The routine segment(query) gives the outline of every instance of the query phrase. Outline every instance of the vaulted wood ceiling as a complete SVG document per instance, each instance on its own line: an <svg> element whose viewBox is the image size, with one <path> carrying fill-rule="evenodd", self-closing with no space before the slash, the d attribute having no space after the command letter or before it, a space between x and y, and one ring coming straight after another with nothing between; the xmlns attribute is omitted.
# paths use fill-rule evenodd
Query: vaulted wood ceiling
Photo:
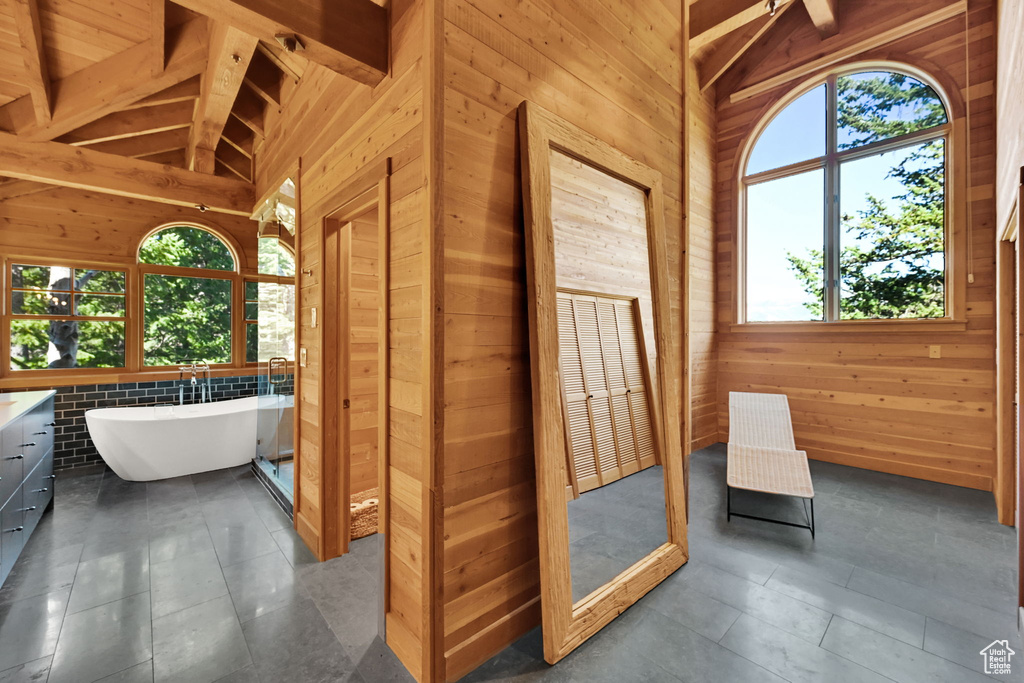
<svg viewBox="0 0 1024 683"><path fill-rule="evenodd" d="M838 0L688 0L690 55L699 63L699 81L702 89L709 87L731 68L752 46L769 38L768 33L782 16L790 11L801 13L815 26L823 40L834 36L839 30Z"/></svg>
<svg viewBox="0 0 1024 683"><path fill-rule="evenodd" d="M387 73L388 18L380 0L335 0L326 12L303 12L303 0L0 0L0 175L14 176L0 182L0 200L48 189L50 183L92 188L131 172L139 176L160 174L150 165L126 166L106 154L250 184L253 180L253 155L262 142L266 112L280 107L285 95L314 62L371 86ZM241 214L246 193L234 192L239 205L223 202L210 208ZM193 182L202 178L173 173L152 183ZM120 193L130 196L138 189L127 182ZM79 166L63 172L60 163ZM307 19L316 13L320 20L316 25ZM184 203L173 192L170 203ZM245 188L221 183L221 188Z"/></svg>

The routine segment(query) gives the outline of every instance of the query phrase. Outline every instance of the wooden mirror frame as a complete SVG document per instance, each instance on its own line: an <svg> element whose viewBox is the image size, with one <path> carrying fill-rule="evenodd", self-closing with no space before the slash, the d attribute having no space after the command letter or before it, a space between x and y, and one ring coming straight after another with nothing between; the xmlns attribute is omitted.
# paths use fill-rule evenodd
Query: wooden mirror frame
<svg viewBox="0 0 1024 683"><path fill-rule="evenodd" d="M661 174L530 102L524 101L518 109L525 231L534 442L536 466L544 655L550 665L558 662L684 564L688 558L684 481L684 456L681 443L679 391L686 391L682 376L676 372L671 343L670 293L664 223L664 200ZM660 411L668 541L581 601L573 605L569 549L568 513L566 500L567 454L560 381L554 235L551 213L551 149L565 154L644 191L655 331L658 403Z"/></svg>

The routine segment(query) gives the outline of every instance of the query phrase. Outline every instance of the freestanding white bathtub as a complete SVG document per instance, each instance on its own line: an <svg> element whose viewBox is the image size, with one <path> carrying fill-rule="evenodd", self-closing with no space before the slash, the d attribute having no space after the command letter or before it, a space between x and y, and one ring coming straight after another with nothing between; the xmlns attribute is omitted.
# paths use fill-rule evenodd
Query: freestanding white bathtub
<svg viewBox="0 0 1024 683"><path fill-rule="evenodd" d="M96 448L108 466L122 479L133 481L149 481L244 465L256 456L257 429L257 413L261 405L266 408L268 402L281 402L282 422L291 419L293 396L256 396L209 403L188 405L123 407L88 410L85 415L89 431Z"/></svg>

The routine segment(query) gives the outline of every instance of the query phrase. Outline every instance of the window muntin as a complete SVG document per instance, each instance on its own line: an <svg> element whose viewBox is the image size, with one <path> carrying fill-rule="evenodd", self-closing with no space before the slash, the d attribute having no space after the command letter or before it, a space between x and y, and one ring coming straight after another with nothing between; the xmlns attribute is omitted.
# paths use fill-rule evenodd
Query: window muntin
<svg viewBox="0 0 1024 683"><path fill-rule="evenodd" d="M747 176L824 156L826 152L827 86L823 84L810 90L796 99L776 115L761 134L755 147L752 151L747 166Z"/></svg>
<svg viewBox="0 0 1024 683"><path fill-rule="evenodd" d="M37 265L12 263L10 267L10 292L7 310L11 311L10 332L10 370L23 370L125 367L125 271L71 266Z"/></svg>
<svg viewBox="0 0 1024 683"><path fill-rule="evenodd" d="M144 277L144 349L143 360L145 366L170 366L193 361L205 361L211 364L230 364L232 357L231 298L232 280L146 273Z"/></svg>
<svg viewBox="0 0 1024 683"><path fill-rule="evenodd" d="M823 277L821 258L822 215L824 210L824 200L821 191L824 175L822 168L753 185L748 188L747 203L750 216L747 226L748 270L747 311L749 319L763 321L823 320L824 299L821 284ZM817 264L809 263L801 269L790 267L797 249L814 253L818 256ZM816 308L807 304L811 301L807 283L817 281ZM786 225L786 241L779 240L773 229L778 224Z"/></svg>
<svg viewBox="0 0 1024 683"><path fill-rule="evenodd" d="M295 353L294 322L295 318L295 285L287 282L246 281L245 285L246 333L246 363L266 362L273 358L284 358L294 361Z"/></svg>
<svg viewBox="0 0 1024 683"><path fill-rule="evenodd" d="M824 320L941 318L947 316L946 201L948 114L936 91L921 80L898 72L876 70L834 75L788 105L766 126L751 150L744 183L745 207L745 322ZM814 131L817 113L806 104L808 94L821 92L829 96L825 154L793 162L781 142L789 135L797 147L805 131ZM818 245L808 245L807 213L818 211ZM786 183L781 180L808 176L820 168L818 191L806 183ZM803 294L800 314L793 308L793 279L799 280ZM787 248L786 261L777 257L778 243ZM771 155L775 149L783 149L776 162ZM779 214L778 207L789 207L790 214Z"/></svg>
<svg viewBox="0 0 1024 683"><path fill-rule="evenodd" d="M948 122L946 111L941 99L932 87L913 77L899 72L871 71L839 76L836 79L837 101L837 150L845 150L939 126Z"/></svg>
<svg viewBox="0 0 1024 683"><path fill-rule="evenodd" d="M146 240L139 251L140 269L142 273L143 315L142 364L146 367L179 365L186 362L203 361L212 364L228 364L232 362L232 290L234 282L221 272L235 270L235 260L227 244L210 231L190 226L170 226L157 231ZM201 270L209 271L209 276L202 276Z"/></svg>
<svg viewBox="0 0 1024 683"><path fill-rule="evenodd" d="M162 229L150 236L141 247L139 253L139 262L151 265L231 271L236 269L235 262L230 249L221 239L209 231L190 226L175 226Z"/></svg>

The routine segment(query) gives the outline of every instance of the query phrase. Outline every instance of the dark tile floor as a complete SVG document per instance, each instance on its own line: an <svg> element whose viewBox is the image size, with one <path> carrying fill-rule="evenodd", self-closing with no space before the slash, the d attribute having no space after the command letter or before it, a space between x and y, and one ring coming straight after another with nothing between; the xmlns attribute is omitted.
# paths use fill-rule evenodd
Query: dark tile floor
<svg viewBox="0 0 1024 683"><path fill-rule="evenodd" d="M246 467L145 484L124 482L110 472L58 479L54 510L45 516L0 593L0 682L182 681L188 683L310 681L411 681L407 671L377 636L378 536L354 541L350 555L318 564L292 530L290 522Z"/></svg>
<svg viewBox="0 0 1024 683"><path fill-rule="evenodd" d="M544 663L538 628L467 676L464 681L675 681L711 682L790 681L794 683L882 681L953 682L1004 680L1024 681L1024 653L1013 659L1013 676L985 677L980 650L996 639L1006 639L1021 654L1016 628L1016 531L997 524L992 494L816 462L810 463L816 491L817 538L812 540L808 531L725 516L725 447L720 445L695 453L691 461L690 562L554 668ZM799 501L734 492L734 510L803 520Z"/></svg>
<svg viewBox="0 0 1024 683"><path fill-rule="evenodd" d="M667 534L663 472L661 466L654 466L584 493L578 498L567 502L568 511L570 546L570 565L573 599L579 601L605 584L666 542Z"/></svg>
<svg viewBox="0 0 1024 683"><path fill-rule="evenodd" d="M543 662L538 628L467 677L467 681L811 681L985 681L979 651L992 640L1007 638L1015 645L1015 531L997 524L991 494L814 462L818 534L741 519L725 523L724 447L701 450L693 457L689 563L555 668ZM0 594L0 683L31 681L235 681L409 681L408 673L377 637L377 536L356 541L349 556L317 564L247 467L149 484L125 483L111 473L59 479L55 510L47 514ZM778 498L737 494L735 508L800 519L799 503ZM1016 674L1003 680L1023 681L1020 661L1014 661ZM644 480L630 477L621 491Z"/></svg>

